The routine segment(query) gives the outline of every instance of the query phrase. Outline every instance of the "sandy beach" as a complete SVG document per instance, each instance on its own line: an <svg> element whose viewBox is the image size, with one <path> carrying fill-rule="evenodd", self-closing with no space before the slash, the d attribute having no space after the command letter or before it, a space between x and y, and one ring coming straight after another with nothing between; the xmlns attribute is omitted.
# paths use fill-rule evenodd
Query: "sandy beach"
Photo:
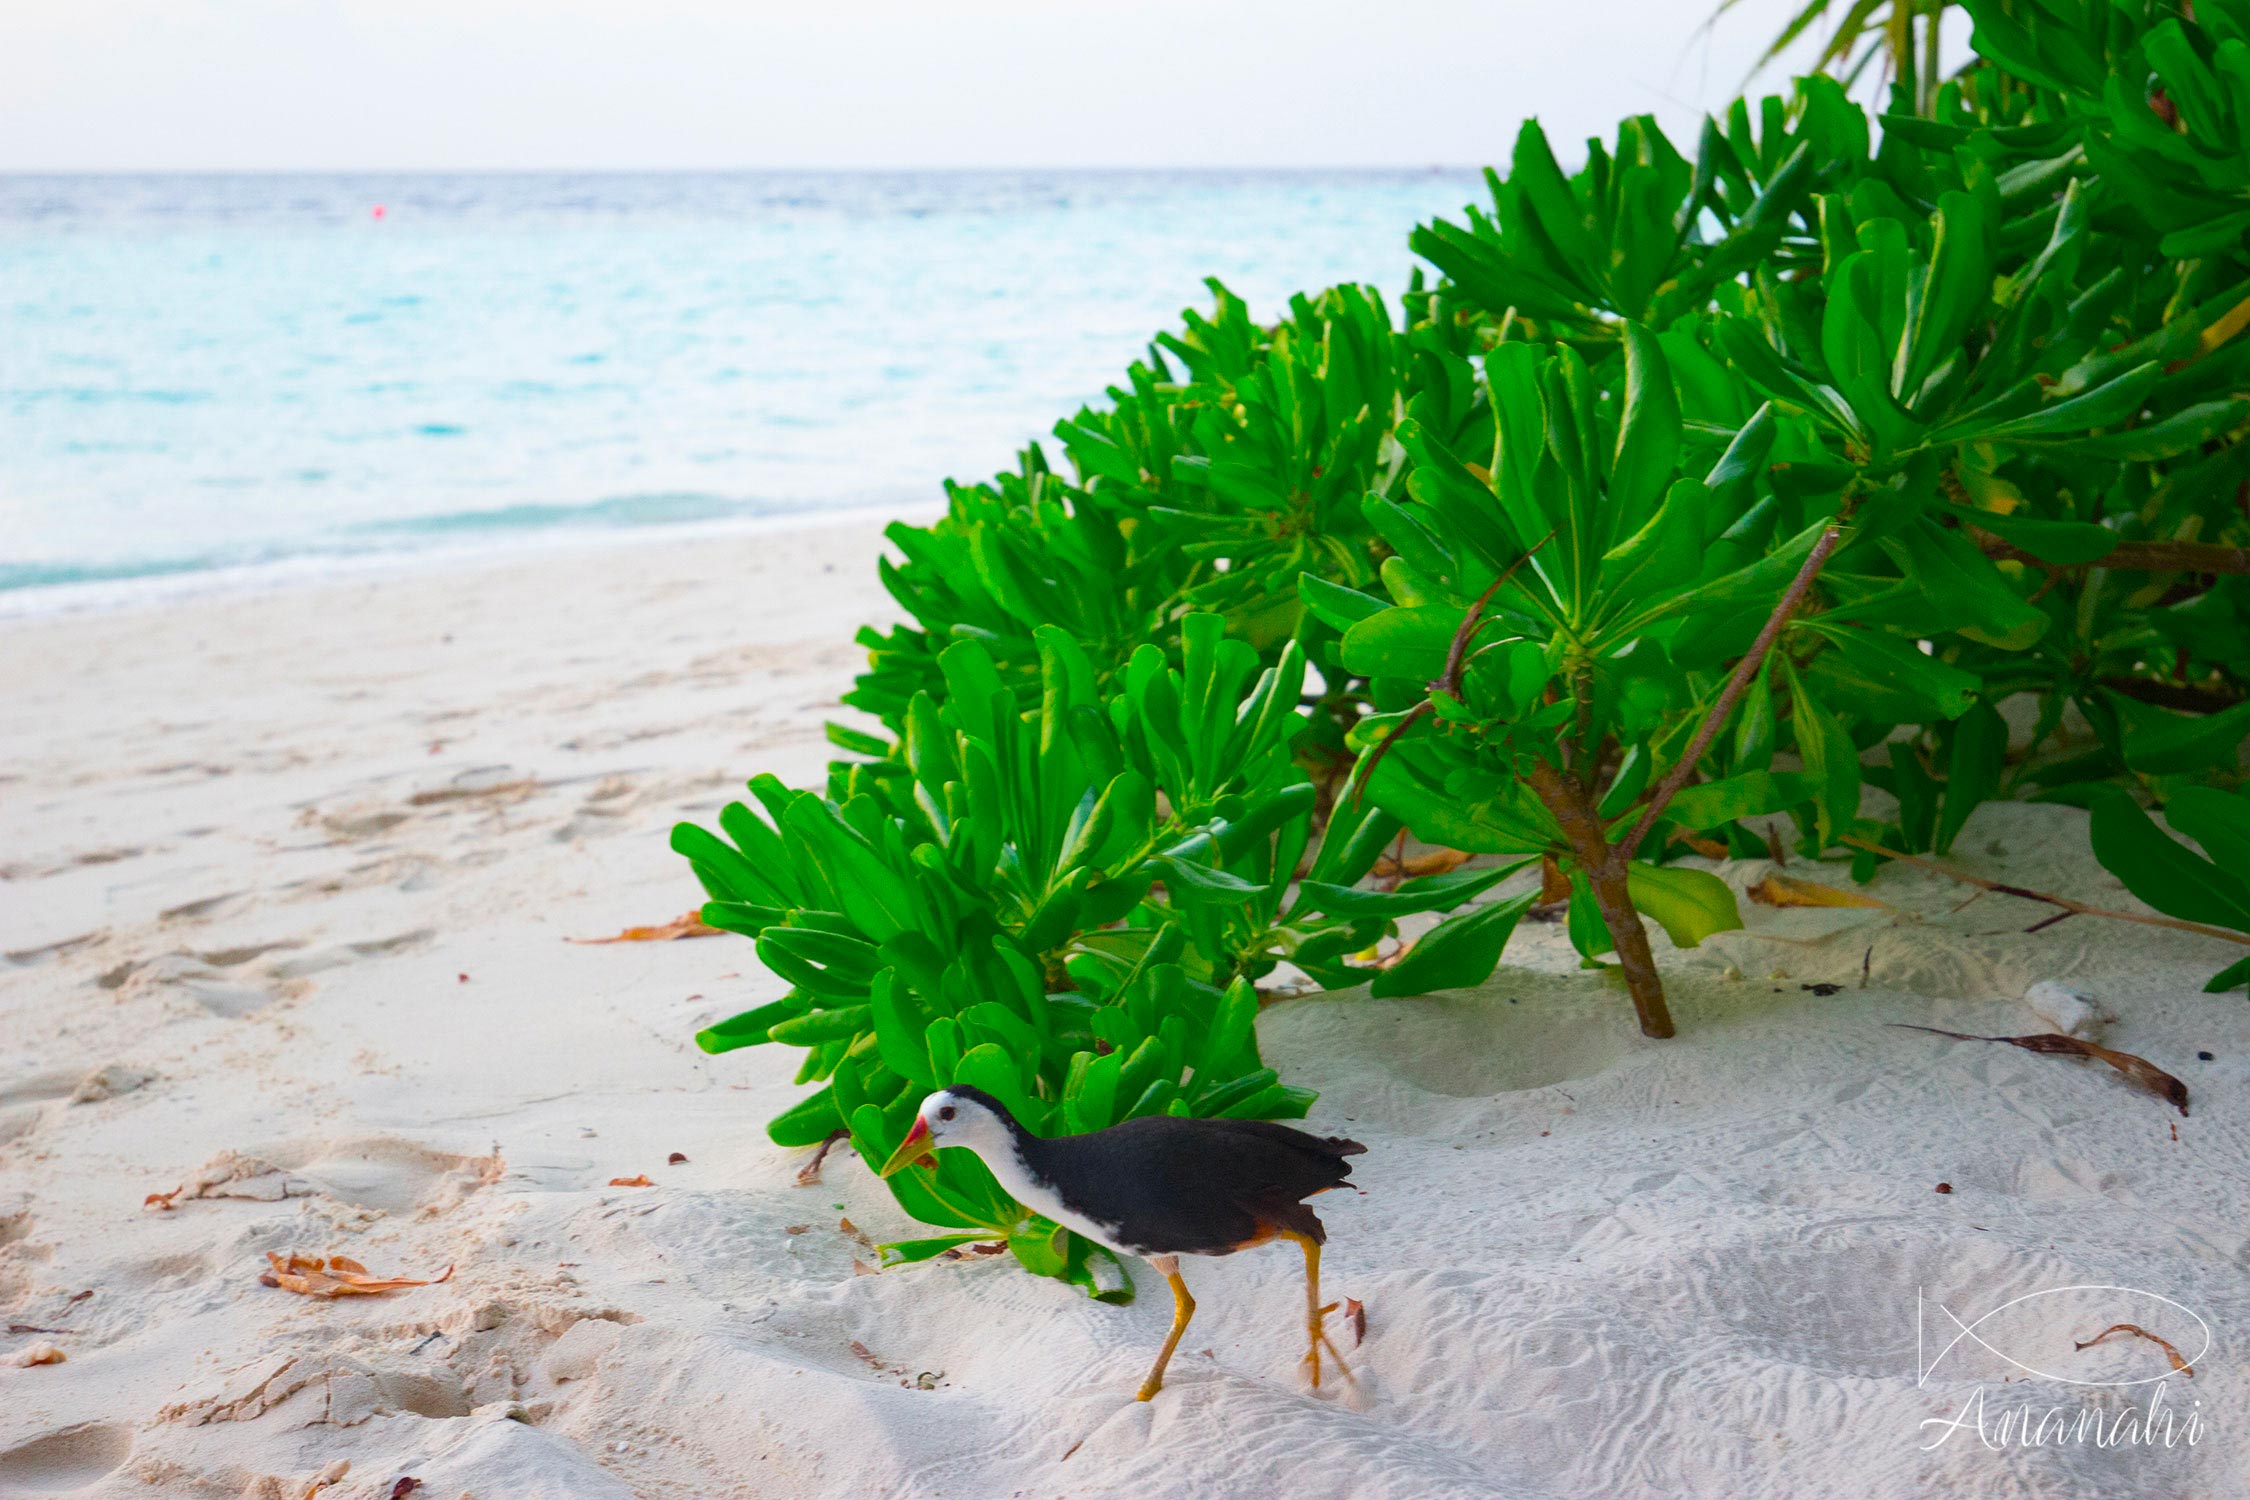
<svg viewBox="0 0 2250 1500"><path fill-rule="evenodd" d="M1325 1197L1328 1290L1365 1306L1353 1383L1311 1393L1296 1378L1298 1261L1284 1246L1190 1268L1201 1310L1159 1400L1130 1399L1170 1314L1162 1288L1119 1310L994 1258L864 1273L912 1224L847 1150L810 1186L761 1125L793 1098L794 1050L699 1054L693 1031L780 992L741 937L587 947L565 942L677 917L700 896L666 829L713 813L753 771L815 785L831 752L820 730L860 659L851 631L894 617L873 573L879 527L852 524L582 551L0 626L0 1494L380 1499L408 1476L440 1500L641 1497L1562 1497L1642 1495L2234 1497L2250 1492L2250 1383L2238 1349L2250 1316L2250 1009L2199 986L2238 951L2208 939L2079 917L2027 935L2046 910L1894 866L1867 888L1887 907L1783 911L1745 902L1747 929L1678 953L1653 934L1681 1035L1643 1040L1620 988L1579 968L1560 927L1527 922L1483 990L1400 1002L1324 994L1270 1005L1259 1023L1267 1061L1323 1095L1311 1123L1367 1142L1357 1193ZM2136 905L2091 859L2078 810L2007 803L1981 808L1956 851L1961 868L2114 906ZM2021 998L2055 979L2108 1016L2101 1039L2186 1081L2187 1118L2098 1065L1893 1028L1899 1022L1994 1036L2055 1030ZM376 1275L450 1280L382 1295L322 1301L259 1282L269 1255L350 1256ZM2002 1416L2061 1403L2115 1431L2009 1443ZM2119 1321L2172 1340L2193 1376L2137 1336L2074 1348ZM1763 861L1712 866L1742 890L1771 871Z"/></svg>

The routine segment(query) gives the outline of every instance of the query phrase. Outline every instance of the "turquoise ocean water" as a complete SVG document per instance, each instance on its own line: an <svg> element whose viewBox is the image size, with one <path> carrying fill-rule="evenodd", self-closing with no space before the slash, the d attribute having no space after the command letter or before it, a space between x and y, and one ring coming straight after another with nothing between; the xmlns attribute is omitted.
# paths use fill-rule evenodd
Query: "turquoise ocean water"
<svg viewBox="0 0 2250 1500"><path fill-rule="evenodd" d="M1294 290L1359 279L1395 295L1409 274L1408 229L1479 194L1462 173L1023 173L357 176L0 176L0 605L10 612L120 599L209 580L301 576L382 558L859 507L932 505L944 476L981 477L1108 385L1216 274L1267 316Z"/></svg>

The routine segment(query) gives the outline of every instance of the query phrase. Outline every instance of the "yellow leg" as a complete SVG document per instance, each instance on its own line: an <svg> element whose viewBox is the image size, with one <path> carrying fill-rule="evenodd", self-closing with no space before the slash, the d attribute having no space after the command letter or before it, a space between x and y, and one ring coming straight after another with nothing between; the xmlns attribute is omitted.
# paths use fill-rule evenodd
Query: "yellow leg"
<svg viewBox="0 0 2250 1500"><path fill-rule="evenodd" d="M1304 1361L1309 1367L1312 1387L1318 1389L1321 1379L1321 1347L1324 1340L1323 1317L1324 1311L1319 1294L1319 1271L1321 1246L1307 1235L1292 1231L1285 1236L1300 1245L1305 1260L1308 1351Z"/></svg>
<svg viewBox="0 0 2250 1500"><path fill-rule="evenodd" d="M1175 1317L1169 1334L1152 1368L1137 1395L1137 1399L1144 1402L1152 1399L1162 1387L1164 1373L1194 1312L1196 1304L1179 1273L1177 1258L1172 1256L1151 1257L1151 1265L1167 1277L1175 1300Z"/></svg>
<svg viewBox="0 0 2250 1500"><path fill-rule="evenodd" d="M1308 1352L1303 1362L1309 1367L1311 1384L1316 1389L1320 1386L1322 1373L1321 1350L1326 1347L1339 1370L1349 1378L1352 1372L1324 1331L1324 1316L1336 1304L1322 1304L1319 1291L1320 1244L1308 1236L1297 1232L1287 1232L1285 1237L1296 1242L1303 1252L1305 1261Z"/></svg>

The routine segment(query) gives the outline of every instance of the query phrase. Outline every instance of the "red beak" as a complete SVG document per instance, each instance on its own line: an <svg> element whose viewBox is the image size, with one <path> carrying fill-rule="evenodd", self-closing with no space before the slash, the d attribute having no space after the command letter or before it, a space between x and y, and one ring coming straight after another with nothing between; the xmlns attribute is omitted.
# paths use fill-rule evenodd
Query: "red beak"
<svg viewBox="0 0 2250 1500"><path fill-rule="evenodd" d="M897 1149L879 1171L879 1176L888 1178L909 1165L935 1166L936 1162L934 1150L931 1146L931 1132L926 1122L918 1115L912 1128Z"/></svg>

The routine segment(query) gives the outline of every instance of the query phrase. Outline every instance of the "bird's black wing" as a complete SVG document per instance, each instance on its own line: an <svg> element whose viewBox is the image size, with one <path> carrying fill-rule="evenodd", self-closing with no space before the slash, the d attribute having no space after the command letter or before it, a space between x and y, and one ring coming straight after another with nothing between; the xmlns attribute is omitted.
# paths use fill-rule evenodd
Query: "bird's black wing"
<svg viewBox="0 0 2250 1500"><path fill-rule="evenodd" d="M1115 1226L1117 1239L1126 1248L1153 1253L1221 1254L1290 1231L1324 1243L1324 1227L1302 1199L1344 1183L1352 1168L1345 1158L1366 1149L1355 1141L1317 1136L1275 1123L1152 1116L1084 1135L1026 1142L1028 1163L1054 1186L1069 1208L1099 1223Z"/></svg>

